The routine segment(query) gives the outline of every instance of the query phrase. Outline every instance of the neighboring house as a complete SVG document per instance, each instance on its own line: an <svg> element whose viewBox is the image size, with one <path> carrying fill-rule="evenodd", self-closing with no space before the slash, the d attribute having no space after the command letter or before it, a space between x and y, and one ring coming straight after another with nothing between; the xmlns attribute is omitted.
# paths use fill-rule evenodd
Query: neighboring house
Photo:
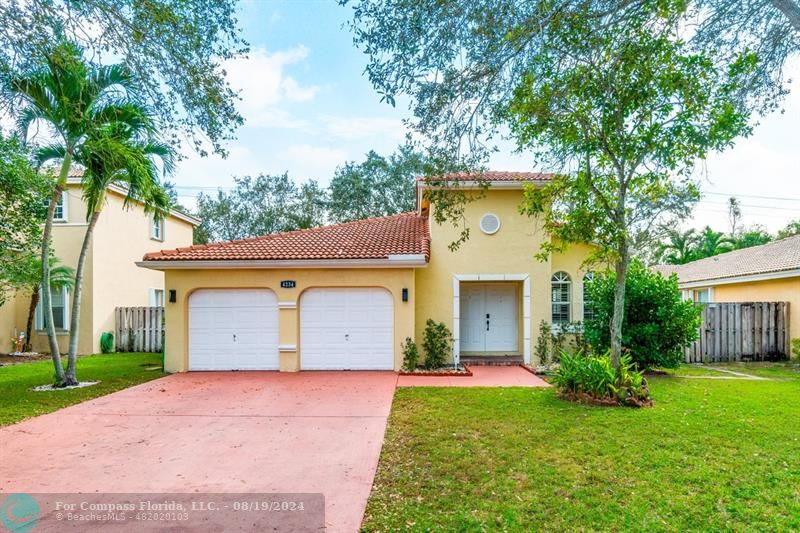
<svg viewBox="0 0 800 533"><path fill-rule="evenodd" d="M99 339L104 331L114 331L115 323L114 308L124 306L162 306L164 301L164 275L160 272L144 270L136 267L135 263L147 251L163 246L174 247L191 245L193 229L200 221L192 217L175 211L158 221L151 215L145 214L142 205L134 202L124 209L125 190L117 186L110 186L106 204L96 226L87 257L82 297L81 326L78 350L80 354L100 352ZM80 170L74 170L68 179L68 185L56 210L52 236L53 254L62 264L75 268L86 229L86 206L82 196ZM25 331L30 303L30 295L24 291L10 298L0 308L0 333L4 337L1 351L6 352L12 338ZM61 351L67 349L71 290L54 290L52 303ZM32 347L35 351L50 352L40 305L37 310L32 335Z"/></svg>
<svg viewBox="0 0 800 533"><path fill-rule="evenodd" d="M402 365L401 345L408 336L420 343L427 318L446 323L455 336L454 359L462 355L513 356L529 362L540 322L553 320L557 325L584 319L582 264L590 249L581 245L541 262L534 258L546 236L538 222L519 213L524 185L543 185L550 176L537 173L488 172L483 176L491 184L485 196L467 205L464 217L471 230L469 240L453 253L447 247L460 236L461 226L435 224L425 194L426 182L418 182L416 212L252 238L147 254L139 266L165 272L168 297L166 308L166 369L171 372L194 370L253 369L292 371L304 369L399 369ZM457 175L449 177L470 194L478 194L475 176Z"/></svg>
<svg viewBox="0 0 800 533"><path fill-rule="evenodd" d="M734 251L680 265L660 265L655 268L666 275L676 273L685 298L700 302L789 302L789 335L794 338L800 334L800 236L794 236L762 245Z"/></svg>

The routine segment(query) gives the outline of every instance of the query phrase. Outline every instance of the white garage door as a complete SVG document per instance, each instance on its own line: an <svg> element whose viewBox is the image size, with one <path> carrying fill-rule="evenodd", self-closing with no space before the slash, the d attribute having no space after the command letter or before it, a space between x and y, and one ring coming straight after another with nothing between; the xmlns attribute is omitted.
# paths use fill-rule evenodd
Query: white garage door
<svg viewBox="0 0 800 533"><path fill-rule="evenodd" d="M189 370L277 370L279 365L278 338L278 303L275 293L267 289L211 289L195 291L189 298Z"/></svg>
<svg viewBox="0 0 800 533"><path fill-rule="evenodd" d="M330 369L373 370L392 370L394 357L393 310L393 299L389 290L373 288L332 288L328 289L310 289L303 293L300 303L300 346L301 368L314 370Z"/></svg>

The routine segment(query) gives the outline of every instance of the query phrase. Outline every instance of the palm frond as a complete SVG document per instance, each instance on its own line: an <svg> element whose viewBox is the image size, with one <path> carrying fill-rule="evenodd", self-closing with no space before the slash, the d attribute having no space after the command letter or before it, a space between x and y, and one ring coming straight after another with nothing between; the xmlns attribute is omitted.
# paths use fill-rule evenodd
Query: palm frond
<svg viewBox="0 0 800 533"><path fill-rule="evenodd" d="M154 131L155 125L152 113L143 106L127 101L116 100L112 102L99 103L90 109L89 117L89 121L92 127L96 128L110 125L115 123L119 123L127 125L135 135L148 134Z"/></svg>
<svg viewBox="0 0 800 533"><path fill-rule="evenodd" d="M36 163L40 166L50 161L64 158L66 153L65 145L53 143L39 148L35 151L34 156Z"/></svg>
<svg viewBox="0 0 800 533"><path fill-rule="evenodd" d="M64 265L55 265L50 267L50 283L53 288L74 288L74 282L75 270L71 267Z"/></svg>
<svg viewBox="0 0 800 533"><path fill-rule="evenodd" d="M99 66L92 70L91 75L91 79L94 85L101 91L118 86L128 91L136 90L137 86L133 74L125 65L119 64L104 66Z"/></svg>

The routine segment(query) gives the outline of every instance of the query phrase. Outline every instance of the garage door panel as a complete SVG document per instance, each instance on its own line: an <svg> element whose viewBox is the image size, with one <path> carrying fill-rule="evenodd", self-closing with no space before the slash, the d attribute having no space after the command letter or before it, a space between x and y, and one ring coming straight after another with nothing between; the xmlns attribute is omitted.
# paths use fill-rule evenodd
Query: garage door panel
<svg viewBox="0 0 800 533"><path fill-rule="evenodd" d="M189 370L274 370L278 368L278 307L275 293L266 289L210 289L193 292L189 302Z"/></svg>
<svg viewBox="0 0 800 533"><path fill-rule="evenodd" d="M300 342L301 366L305 369L393 369L393 297L387 290L375 288L336 288L332 289L310 289L304 293L300 303L300 321L301 329Z"/></svg>

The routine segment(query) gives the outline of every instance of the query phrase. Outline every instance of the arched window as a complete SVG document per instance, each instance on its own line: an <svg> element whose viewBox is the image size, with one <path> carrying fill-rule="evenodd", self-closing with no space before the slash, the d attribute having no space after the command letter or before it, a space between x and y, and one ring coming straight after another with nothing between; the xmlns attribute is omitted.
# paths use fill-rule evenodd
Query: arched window
<svg viewBox="0 0 800 533"><path fill-rule="evenodd" d="M571 318L571 278L566 272L560 271L553 274L551 279L552 323L555 325L564 325L569 323Z"/></svg>
<svg viewBox="0 0 800 533"><path fill-rule="evenodd" d="M583 321L584 323L593 319L595 314L593 303L587 290L588 285L594 278L594 272L585 272L583 279L583 285L582 289L583 299Z"/></svg>

